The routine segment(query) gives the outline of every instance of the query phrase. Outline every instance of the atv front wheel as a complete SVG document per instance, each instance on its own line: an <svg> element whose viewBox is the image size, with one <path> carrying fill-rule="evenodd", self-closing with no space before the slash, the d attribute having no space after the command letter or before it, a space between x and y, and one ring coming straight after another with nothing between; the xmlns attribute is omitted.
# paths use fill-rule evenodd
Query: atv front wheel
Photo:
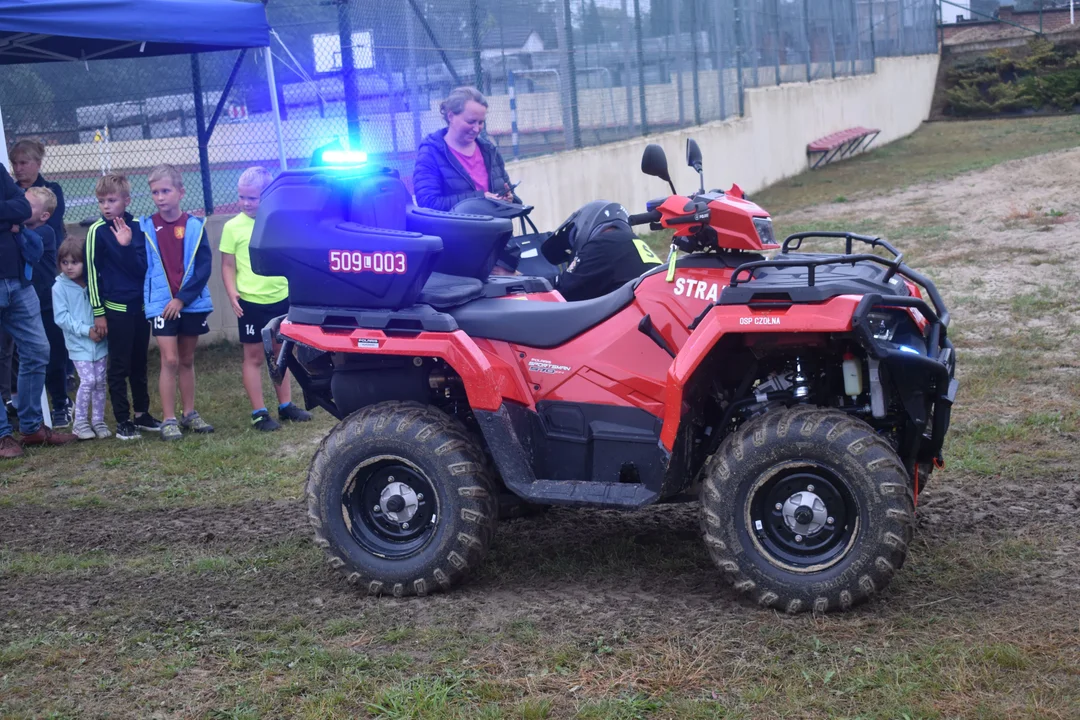
<svg viewBox="0 0 1080 720"><path fill-rule="evenodd" d="M483 561L494 533L497 516L494 482L478 444L458 424L438 410L415 403L387 402L367 407L344 420L323 440L310 465L307 484L308 516L315 529L315 542L326 550L330 564L344 573L350 583L361 586L371 594L420 595L454 586Z"/></svg>
<svg viewBox="0 0 1080 720"><path fill-rule="evenodd" d="M903 563L912 534L914 503L904 467L890 445L864 423L838 411L815 408L799 408L770 413L748 422L724 441L707 468L701 499L703 532L710 555L736 589L763 604L793 613L810 610L817 613L853 607L885 587Z"/></svg>

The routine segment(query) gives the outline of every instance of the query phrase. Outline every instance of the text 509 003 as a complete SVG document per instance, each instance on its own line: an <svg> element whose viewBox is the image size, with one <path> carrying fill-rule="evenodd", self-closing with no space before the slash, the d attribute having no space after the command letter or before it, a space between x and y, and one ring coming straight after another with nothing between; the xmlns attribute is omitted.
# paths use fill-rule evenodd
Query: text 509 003
<svg viewBox="0 0 1080 720"><path fill-rule="evenodd" d="M370 272L376 274L405 274L407 270L407 258L405 254L400 252L379 252L367 253L358 251L333 250L329 252L329 268L331 272L356 273Z"/></svg>

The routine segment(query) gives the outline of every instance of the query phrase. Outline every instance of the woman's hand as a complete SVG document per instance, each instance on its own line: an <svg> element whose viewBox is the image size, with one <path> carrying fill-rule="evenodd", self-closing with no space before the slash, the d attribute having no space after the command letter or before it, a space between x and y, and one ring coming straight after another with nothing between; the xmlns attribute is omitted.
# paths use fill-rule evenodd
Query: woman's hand
<svg viewBox="0 0 1080 720"><path fill-rule="evenodd" d="M485 192L484 194L486 198L497 201L508 202L512 201L512 196L502 195L497 195L493 193L489 192Z"/></svg>

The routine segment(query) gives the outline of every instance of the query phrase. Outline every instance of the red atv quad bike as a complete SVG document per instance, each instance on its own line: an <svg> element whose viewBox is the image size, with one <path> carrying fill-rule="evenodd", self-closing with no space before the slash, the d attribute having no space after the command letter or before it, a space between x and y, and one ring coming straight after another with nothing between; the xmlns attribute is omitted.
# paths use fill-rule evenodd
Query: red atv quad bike
<svg viewBox="0 0 1080 720"><path fill-rule="evenodd" d="M420 595L451 588L481 564L509 503L633 509L656 503L700 501L701 532L710 555L734 588L762 604L791 612L848 609L885 587L906 559L919 491L940 459L956 388L955 355L946 333L950 317L933 283L904 265L900 253L882 239L846 233L801 233L774 245L770 216L735 188L656 200L630 222L675 230L670 262L603 297L568 304L541 278L488 276L511 231L510 220L417 209L394 171L357 167L284 172L265 190L251 245L252 264L259 274L288 276L291 309L263 330L271 376L279 383L286 368L299 380L308 407L320 406L341 420L316 450L307 481L308 510L318 543L349 581L373 594ZM670 181L662 148L650 144L643 156L642 171ZM846 247L839 255L795 252L815 238L840 238ZM701 151L690 141L687 161L701 173ZM779 248L772 260L759 253Z"/></svg>

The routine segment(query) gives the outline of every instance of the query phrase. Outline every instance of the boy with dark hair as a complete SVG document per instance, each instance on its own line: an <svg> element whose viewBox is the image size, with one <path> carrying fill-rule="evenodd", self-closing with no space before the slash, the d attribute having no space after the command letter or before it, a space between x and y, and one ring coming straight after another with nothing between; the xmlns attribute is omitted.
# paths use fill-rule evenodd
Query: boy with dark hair
<svg viewBox="0 0 1080 720"><path fill-rule="evenodd" d="M215 429L198 415L194 407L195 399L194 357L198 336L208 332L207 318L213 308L207 283L211 274L212 256L203 221L181 210L180 203L184 196L183 177L176 168L168 164L155 167L148 178L152 197L158 213L140 221L146 235L148 263L144 286L145 316L152 321L152 333L157 338L161 359L159 390L163 406L162 441L182 439L181 428L200 433L212 433ZM183 410L178 423L175 411L176 388L178 382Z"/></svg>
<svg viewBox="0 0 1080 720"><path fill-rule="evenodd" d="M252 406L252 426L258 431L273 431L280 428L280 424L272 418L264 403L262 380L264 361L261 330L273 319L288 312L288 281L282 277L266 277L256 274L251 268L249 246L262 191L273 181L270 172L262 167L251 167L243 172L238 181L238 194L242 212L224 224L220 245L222 256L222 276L232 308L238 319L240 341L243 347L242 381ZM289 377L286 373L284 381L275 387L278 404L278 418L283 421L309 422L312 416L292 403Z"/></svg>
<svg viewBox="0 0 1080 720"><path fill-rule="evenodd" d="M52 290L55 280L57 264L57 249L60 242L50 221L57 206L57 197L50 188L43 186L32 186L24 191L32 211L31 217L24 223L24 232L33 232L39 237L43 248L42 258L33 266L32 284L38 296L43 326L50 348L49 358L45 378L45 386L52 403L51 423L54 429L66 427L72 423L72 404L68 394L66 367L68 359L63 332L56 324L53 317Z"/></svg>
<svg viewBox="0 0 1080 720"><path fill-rule="evenodd" d="M147 262L144 234L139 224L127 210L130 203L130 182L122 175L110 174L99 178L95 191L102 217L89 227L85 251L89 296L99 336L109 338L107 381L117 426L116 437L123 440L140 439L140 430L160 431L160 424L149 412L147 362L150 328L143 313L143 288L147 271ZM129 384L131 392L131 405L128 401Z"/></svg>

